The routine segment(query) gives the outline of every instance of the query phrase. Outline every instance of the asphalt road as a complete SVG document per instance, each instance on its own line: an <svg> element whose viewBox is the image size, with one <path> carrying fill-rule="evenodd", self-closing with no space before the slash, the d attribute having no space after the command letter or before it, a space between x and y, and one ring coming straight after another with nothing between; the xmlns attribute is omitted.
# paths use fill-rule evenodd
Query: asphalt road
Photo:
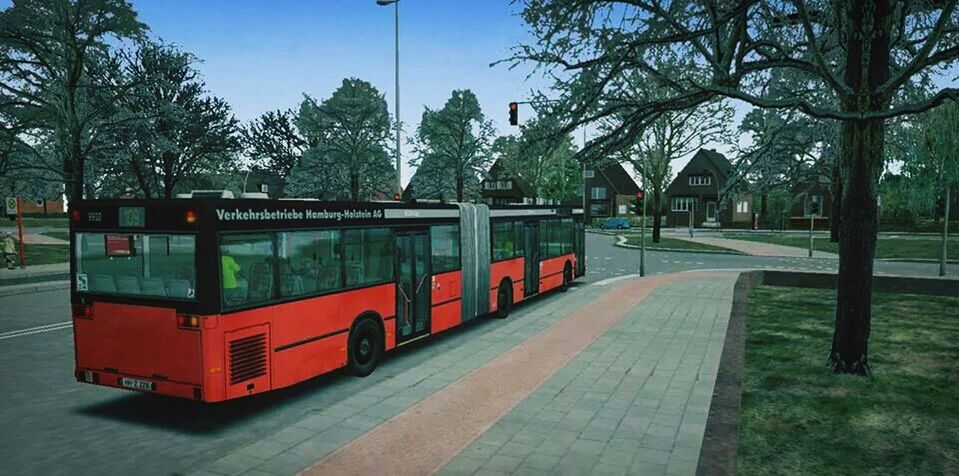
<svg viewBox="0 0 959 476"><path fill-rule="evenodd" d="M392 354L371 377L361 379L334 373L287 389L216 405L210 405L75 383L73 375L73 347L67 290L59 290L0 298L0 456L0 475L32 474L171 474L188 472L296 422L308 414L343 400L370 384L385 379L490 331L499 321L481 318L439 337L414 343ZM648 252L647 273L655 274L697 269L788 268L835 270L838 261L825 259L770 258L713 254ZM614 247L612 237L590 234L587 239L588 275L585 284L639 272L639 251ZM876 262L876 272L932 276L936 264ZM517 308L510 319L522 319L539 302L557 298L549 294ZM959 266L953 265L950 271L959 275Z"/></svg>

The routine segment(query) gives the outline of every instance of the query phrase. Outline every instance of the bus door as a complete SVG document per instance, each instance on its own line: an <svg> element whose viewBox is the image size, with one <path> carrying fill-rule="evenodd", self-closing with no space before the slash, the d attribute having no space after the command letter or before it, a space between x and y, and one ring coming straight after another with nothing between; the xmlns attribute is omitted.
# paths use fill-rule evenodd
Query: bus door
<svg viewBox="0 0 959 476"><path fill-rule="evenodd" d="M524 225L524 253L525 259L524 296L527 297L539 292L539 284L540 278L539 274L540 254L538 224L534 222L526 222Z"/></svg>
<svg viewBox="0 0 959 476"><path fill-rule="evenodd" d="M431 274L429 240L428 230L397 231L396 266L398 272L397 293L396 332L398 345L426 335L430 332L431 290Z"/></svg>

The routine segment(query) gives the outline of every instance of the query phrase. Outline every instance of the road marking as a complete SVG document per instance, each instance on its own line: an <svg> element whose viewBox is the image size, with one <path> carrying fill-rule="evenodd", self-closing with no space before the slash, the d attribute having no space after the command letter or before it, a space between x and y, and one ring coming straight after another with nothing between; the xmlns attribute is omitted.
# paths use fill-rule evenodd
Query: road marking
<svg viewBox="0 0 959 476"><path fill-rule="evenodd" d="M593 283L593 285L600 286L604 286L609 284L615 282L640 276L638 274L628 274L626 275L609 278Z"/></svg>
<svg viewBox="0 0 959 476"><path fill-rule="evenodd" d="M46 332L60 330L70 328L72 327L72 320L60 323L47 325L7 332L0 333L0 340Z"/></svg>

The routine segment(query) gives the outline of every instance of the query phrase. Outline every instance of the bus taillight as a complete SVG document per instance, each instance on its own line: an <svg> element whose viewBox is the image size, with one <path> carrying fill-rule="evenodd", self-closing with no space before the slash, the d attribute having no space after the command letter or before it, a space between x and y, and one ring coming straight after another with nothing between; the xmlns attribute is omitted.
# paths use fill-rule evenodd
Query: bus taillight
<svg viewBox="0 0 959 476"><path fill-rule="evenodd" d="M72 307L72 313L74 318L81 319L93 319L92 305L88 304L74 304Z"/></svg>
<svg viewBox="0 0 959 476"><path fill-rule="evenodd" d="M187 210L185 215L185 219L186 223L192 224L196 222L197 218L196 212L192 210Z"/></svg>
<svg viewBox="0 0 959 476"><path fill-rule="evenodd" d="M177 326L184 329L197 330L199 329L200 322L198 316L187 315L181 314L177 314Z"/></svg>
<svg viewBox="0 0 959 476"><path fill-rule="evenodd" d="M77 209L71 209L69 215L71 220L75 222L79 222L81 217L81 212Z"/></svg>

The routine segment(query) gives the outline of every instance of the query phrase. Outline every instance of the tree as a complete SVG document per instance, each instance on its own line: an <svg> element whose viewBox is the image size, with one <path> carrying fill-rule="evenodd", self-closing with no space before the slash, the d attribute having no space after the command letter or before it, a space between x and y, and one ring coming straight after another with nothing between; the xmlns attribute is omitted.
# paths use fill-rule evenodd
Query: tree
<svg viewBox="0 0 959 476"><path fill-rule="evenodd" d="M210 96L193 65L196 61L193 56L174 47L146 41L131 55L125 72L137 86L132 93L124 96L114 114L126 119L113 135L117 163L122 165L145 197L172 198L184 180L192 180L203 174L214 174L226 169L234 160L240 146L238 121L233 117L230 107L223 99Z"/></svg>
<svg viewBox="0 0 959 476"><path fill-rule="evenodd" d="M289 177L293 169L298 165L307 145L305 138L298 132L296 114L291 110L285 111L277 110L267 112L250 122L242 131L244 145L249 156L257 167L275 172L284 180Z"/></svg>
<svg viewBox="0 0 959 476"><path fill-rule="evenodd" d="M938 68L954 64L959 56L959 17L956 0L936 2L895 2L891 0L851 0L839 3L820 0L745 0L729 2L702 0L631 0L592 2L573 0L525 0L523 14L537 42L517 47L510 61L530 61L554 75L567 130L616 115L623 118L620 125L592 141L582 153L622 149L663 113L691 108L723 97L740 100L760 109L795 109L811 117L839 122L842 191L836 319L833 342L827 361L835 373L869 374L868 339L870 330L872 278L877 226L877 184L884 160L884 127L894 117L919 113L959 97L959 88L941 88L928 99L913 99L904 93L910 84L924 80ZM623 86L623 78L638 73L655 83L657 95L633 94ZM798 79L795 87L771 96L764 84L776 71ZM689 58L691 66L680 71L663 71L655 66L661 56Z"/></svg>
<svg viewBox="0 0 959 476"><path fill-rule="evenodd" d="M87 97L95 94L108 95L117 100L126 93L129 85L99 84L88 74L90 65L109 56L108 41L140 37L146 29L125 0L16 0L11 7L0 13L0 90L4 95L2 108L17 108L38 119L55 143L54 149L71 200L84 197L84 174L90 135L105 112L103 108L90 106Z"/></svg>
<svg viewBox="0 0 959 476"><path fill-rule="evenodd" d="M536 197L545 200L560 202L573 196L582 184L580 167L574 158L576 150L571 137L567 135L558 135L554 133L560 126L547 111L542 111L534 119L520 125L521 137L507 136L498 137L494 142L491 150L494 157L502 161L509 174L520 178L533 187Z"/></svg>
<svg viewBox="0 0 959 476"><path fill-rule="evenodd" d="M959 186L959 104L953 103L938 108L922 115L914 128L912 128L913 152L906 157L903 172L910 179L908 188L909 198L921 208L936 210L941 202L943 222L942 252L940 258L939 276L944 276L946 272L950 195L951 190Z"/></svg>
<svg viewBox="0 0 959 476"><path fill-rule="evenodd" d="M410 165L418 168L417 173L421 178L417 189L418 196L423 197L421 190L428 187L443 191L450 182L455 194L455 200L461 202L467 196L476 196L479 178L485 174L492 160L490 149L494 134L493 123L485 118L475 95L469 90L455 90L442 109L435 111L426 106L419 126L412 141L415 157L410 161Z"/></svg>
<svg viewBox="0 0 959 476"><path fill-rule="evenodd" d="M342 85L328 98L321 103L306 95L302 103L297 123L300 133L310 146L304 155L300 165L293 168L290 174L291 190L297 194L306 194L359 201L377 193L386 194L392 189L395 169L390 160L389 140L391 123L384 97L372 84L356 78L343 79Z"/></svg>
<svg viewBox="0 0 959 476"><path fill-rule="evenodd" d="M635 146L624 150L621 154L622 159L632 165L648 185L652 194L651 212L653 216L653 242L660 242L662 216L664 211L663 195L671 179L671 162L685 157L689 157L708 143L725 139L728 134L733 113L731 108L721 102L716 102L680 111L670 111L661 115L642 132Z"/></svg>

